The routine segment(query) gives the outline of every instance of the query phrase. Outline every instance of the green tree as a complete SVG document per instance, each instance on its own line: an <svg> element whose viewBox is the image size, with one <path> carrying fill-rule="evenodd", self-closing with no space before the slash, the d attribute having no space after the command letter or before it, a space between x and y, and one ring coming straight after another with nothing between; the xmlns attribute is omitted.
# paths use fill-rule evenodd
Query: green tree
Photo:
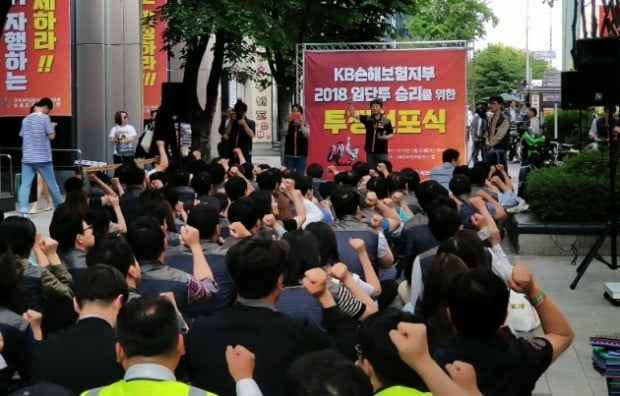
<svg viewBox="0 0 620 396"><path fill-rule="evenodd" d="M477 51L468 64L468 72L469 101L472 102L478 99L486 97L492 94L505 92L509 89L515 89L525 79L526 51L497 44L493 44L481 51ZM542 78L544 72L549 70L549 64L543 60L535 60L530 55L530 67L532 71L532 78Z"/></svg>
<svg viewBox="0 0 620 396"><path fill-rule="evenodd" d="M483 37L485 33L485 23L490 22L495 26L498 20L485 0L413 0L412 9L410 13L411 18L407 26L410 37L415 40L472 40Z"/></svg>
<svg viewBox="0 0 620 396"><path fill-rule="evenodd" d="M254 45L244 40L251 26L252 16L250 10L243 6L243 1L225 0L184 0L169 2L160 8L155 16L144 22L151 23L157 20L163 20L167 23L164 35L165 49L174 56L179 56L184 63L183 85L189 96L183 99L190 112L193 134L193 146L199 147L204 156L208 156L210 152L209 137L217 104L219 84L223 74L223 67L225 60L234 62L254 52ZM211 40L213 56L206 88L206 103L203 109L198 99L198 77L201 64Z"/></svg>
<svg viewBox="0 0 620 396"><path fill-rule="evenodd" d="M404 0L343 0L339 1L295 0L258 0L251 3L253 18L253 30L250 36L262 50L262 54L268 63L277 87L278 105L278 127L285 125L296 85L296 43L315 43L381 41L393 33L393 28L387 16L405 12L411 2Z"/></svg>

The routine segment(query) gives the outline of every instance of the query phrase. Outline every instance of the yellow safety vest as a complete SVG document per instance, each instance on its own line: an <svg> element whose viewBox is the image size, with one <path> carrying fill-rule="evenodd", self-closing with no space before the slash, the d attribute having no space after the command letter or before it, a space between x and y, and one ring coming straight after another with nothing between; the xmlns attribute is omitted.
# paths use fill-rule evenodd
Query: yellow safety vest
<svg viewBox="0 0 620 396"><path fill-rule="evenodd" d="M375 396L432 396L431 392L423 392L416 390L416 389L398 385L390 386L375 394Z"/></svg>
<svg viewBox="0 0 620 396"><path fill-rule="evenodd" d="M213 393L179 382L135 379L128 381L122 380L107 386L83 392L81 396L175 396L218 396Z"/></svg>

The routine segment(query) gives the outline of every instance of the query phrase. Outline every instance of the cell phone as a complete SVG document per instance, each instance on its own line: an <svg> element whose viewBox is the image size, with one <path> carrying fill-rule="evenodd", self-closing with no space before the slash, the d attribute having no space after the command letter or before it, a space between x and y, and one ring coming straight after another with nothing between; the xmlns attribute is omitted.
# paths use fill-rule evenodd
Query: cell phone
<svg viewBox="0 0 620 396"><path fill-rule="evenodd" d="M300 118L300 114L296 113L291 113L289 116L289 120L292 121L301 119Z"/></svg>
<svg viewBox="0 0 620 396"><path fill-rule="evenodd" d="M485 241L490 238L493 234L493 230L488 226L485 227L477 232L477 234L481 241Z"/></svg>

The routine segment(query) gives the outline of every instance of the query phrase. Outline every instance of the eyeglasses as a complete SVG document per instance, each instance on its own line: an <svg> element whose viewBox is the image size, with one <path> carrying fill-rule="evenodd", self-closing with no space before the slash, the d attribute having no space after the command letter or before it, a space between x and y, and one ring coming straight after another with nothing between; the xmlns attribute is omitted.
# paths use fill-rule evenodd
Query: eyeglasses
<svg viewBox="0 0 620 396"><path fill-rule="evenodd" d="M88 230L94 228L92 227L94 226L90 225L86 227L82 230L82 233L86 232Z"/></svg>

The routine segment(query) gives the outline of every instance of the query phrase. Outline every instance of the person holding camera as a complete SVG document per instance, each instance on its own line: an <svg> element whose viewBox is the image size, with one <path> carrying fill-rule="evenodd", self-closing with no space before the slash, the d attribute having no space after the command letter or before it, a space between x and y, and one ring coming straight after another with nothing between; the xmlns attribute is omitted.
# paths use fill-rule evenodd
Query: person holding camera
<svg viewBox="0 0 620 396"><path fill-rule="evenodd" d="M109 136L110 144L114 145L114 163L116 164L134 160L135 155L135 150L134 143L137 138L137 134L133 126L128 123L128 114L124 111L117 111L114 118L116 125L111 130Z"/></svg>
<svg viewBox="0 0 620 396"><path fill-rule="evenodd" d="M294 104L290 115L288 125L284 136L286 136L284 158L284 164L286 168L294 171L296 175L303 176L305 173L308 151L308 139L311 131L303 118L303 110L302 106L298 104Z"/></svg>
<svg viewBox="0 0 620 396"><path fill-rule="evenodd" d="M383 103L381 99L375 99L370 102L371 116L363 115L359 115L354 108L350 97L348 101L349 107L348 111L350 116L364 124L366 131L365 144L364 148L366 152L367 163L370 169L375 169L378 163L383 162L388 160L388 141L394 137L393 131L393 127L390 121L382 112L382 107Z"/></svg>
<svg viewBox="0 0 620 396"><path fill-rule="evenodd" d="M240 159L235 153L235 149L237 148L241 149L243 156L248 163L251 163L252 141L255 135L255 123L253 120L246 118L247 106L241 99L238 99L234 107L234 111L231 115L231 121L227 126L224 133L223 138L229 142L229 148L230 150L225 157L229 159L232 163L239 163Z"/></svg>

